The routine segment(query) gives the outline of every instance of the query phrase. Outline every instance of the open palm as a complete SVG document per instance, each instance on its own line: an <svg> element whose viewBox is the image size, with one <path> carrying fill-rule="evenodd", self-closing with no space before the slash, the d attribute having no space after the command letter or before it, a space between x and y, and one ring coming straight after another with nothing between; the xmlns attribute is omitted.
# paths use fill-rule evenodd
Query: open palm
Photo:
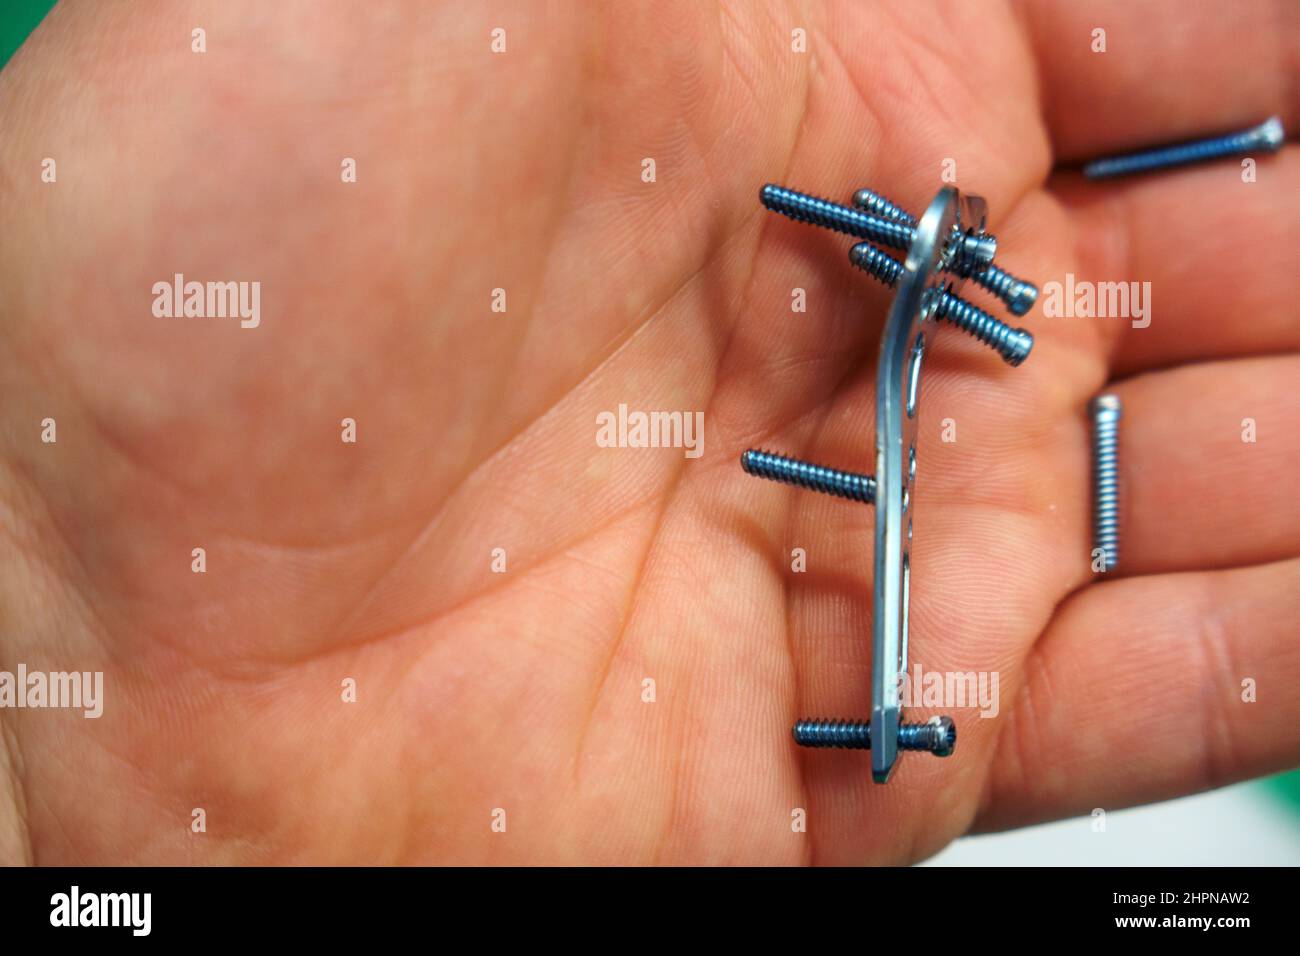
<svg viewBox="0 0 1300 956"><path fill-rule="evenodd" d="M1300 511L1292 479L1299 449L1299 155L1262 158L1253 184L1230 162L1108 186L1050 172L1053 163L1296 113L1298 11L1288 2L1165 7L1177 30L1147 4L809 4L478 5L249 3L60 6L0 77L4 230L0 236L3 570L0 669L104 670L104 716L52 710L0 710L0 857L41 862L910 862L963 834L1176 795L1288 766L1299 758ZM960 745L949 760L906 754L887 788L871 784L866 754L798 750L788 732L796 716L868 714L872 510L745 477L737 455L756 445L859 471L872 469L875 359L889 294L847 263L848 239L766 214L756 196L767 180L842 199L867 184L920 211L947 170L988 201L1005 268L1034 281L1150 281L1152 320L1025 317L1037 347L1018 370L948 327L928 357L921 406L910 655L928 671L997 671L1000 713L956 710ZM1086 400L1113 378L1123 399L1124 569L1100 584L1089 568ZM151 286L173 277L261 282L261 323L153 316ZM619 408L705 412L704 451L598 447L597 416ZM42 158L58 160L57 183L40 181ZM206 30L207 53L191 52L192 28Z"/></svg>

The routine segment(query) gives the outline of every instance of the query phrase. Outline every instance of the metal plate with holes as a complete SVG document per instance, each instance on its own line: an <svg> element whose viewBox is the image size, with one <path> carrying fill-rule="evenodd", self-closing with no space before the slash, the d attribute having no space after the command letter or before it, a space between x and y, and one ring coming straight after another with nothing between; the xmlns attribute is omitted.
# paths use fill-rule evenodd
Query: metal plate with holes
<svg viewBox="0 0 1300 956"><path fill-rule="evenodd" d="M930 752L943 758L953 752L957 729L951 717L935 717L926 723L903 722L900 679L908 669L911 578L916 507L917 443L921 379L934 332L927 320L937 315L996 349L1010 365L1022 360L1033 340L1026 332L1009 327L954 295L968 274L1005 301L1031 299L1036 290L999 269L990 277L997 241L985 232L987 206L979 196L964 197L954 188L941 188L920 220L901 215L898 221L881 221L855 209L769 184L759 192L765 207L797 220L870 240L852 246L850 263L897 289L882 336L877 379L875 476L848 472L750 448L740 459L746 473L876 505L872 624L872 707L870 720L798 719L791 730L796 744L807 747L839 747L870 750L873 779L887 783L901 749ZM892 248L909 245L903 263L875 244L876 240Z"/></svg>
<svg viewBox="0 0 1300 956"><path fill-rule="evenodd" d="M928 331L925 324L939 295L960 280L954 273L940 271L955 253L954 234L967 225L983 222L983 202L976 197L960 197L954 188L945 188L939 192L917 224L916 237L908 252L903 275L882 336L877 383L876 466L871 747L872 775L878 784L888 781L898 754L897 740L901 717L899 678L907 669L908 613L913 525L917 421L920 381Z"/></svg>

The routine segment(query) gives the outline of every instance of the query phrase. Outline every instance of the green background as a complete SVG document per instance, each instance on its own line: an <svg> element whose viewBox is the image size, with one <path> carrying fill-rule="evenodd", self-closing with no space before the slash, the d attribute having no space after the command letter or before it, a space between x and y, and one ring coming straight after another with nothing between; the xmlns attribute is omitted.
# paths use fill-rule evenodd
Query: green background
<svg viewBox="0 0 1300 956"><path fill-rule="evenodd" d="M6 63L30 33L54 5L54 0L8 0L0 12L0 68Z"/></svg>

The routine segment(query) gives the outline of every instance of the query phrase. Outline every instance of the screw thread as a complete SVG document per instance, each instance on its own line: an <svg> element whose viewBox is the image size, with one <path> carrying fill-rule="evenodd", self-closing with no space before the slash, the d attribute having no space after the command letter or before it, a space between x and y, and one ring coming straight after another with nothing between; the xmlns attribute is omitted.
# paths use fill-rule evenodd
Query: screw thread
<svg viewBox="0 0 1300 956"><path fill-rule="evenodd" d="M1119 491L1118 468L1118 430L1123 408L1117 395L1107 394L1094 399L1090 409L1093 425L1093 549L1101 551L1103 572L1113 570L1119 566Z"/></svg>
<svg viewBox="0 0 1300 956"><path fill-rule="evenodd" d="M853 205L872 215L894 220L914 226L917 221L915 217L881 194L867 188L863 188L854 193L853 200Z"/></svg>
<svg viewBox="0 0 1300 956"><path fill-rule="evenodd" d="M1034 341L1032 335L1024 329L1010 327L990 314L948 292L942 292L938 302L935 314L995 349L1005 361L1014 366L1021 364L1030 353ZM904 266L884 251L866 242L855 245L850 251L850 262L888 285L894 286L903 273Z"/></svg>
<svg viewBox="0 0 1300 956"><path fill-rule="evenodd" d="M896 285L904 271L904 266L886 252L868 242L855 244L850 250L850 259L851 263L890 287Z"/></svg>
<svg viewBox="0 0 1300 956"><path fill-rule="evenodd" d="M753 449L744 452L741 457L742 467L746 473L759 477L866 503L875 502L876 482L872 476L830 468L793 458Z"/></svg>
<svg viewBox="0 0 1300 956"><path fill-rule="evenodd" d="M871 745L870 723L866 721L804 719L796 722L792 732L794 740L799 746L821 748L870 749Z"/></svg>
<svg viewBox="0 0 1300 956"><path fill-rule="evenodd" d="M1000 321L988 313L954 295L945 292L941 295L935 311L937 317L944 319L994 349L1010 365L1018 367L1030 353L1034 341L1032 335L1024 329L1014 328Z"/></svg>
<svg viewBox="0 0 1300 956"><path fill-rule="evenodd" d="M766 208L795 220L816 225L902 250L909 249L915 235L915 228L906 223L871 215L858 209L842 205L811 195L768 184L761 189L760 200Z"/></svg>
<svg viewBox="0 0 1300 956"><path fill-rule="evenodd" d="M815 748L871 749L871 730L869 721L837 720L816 718L799 720L794 725L792 735L797 745ZM956 743L956 725L947 717L935 721L916 724L904 724L899 727L897 745L900 750L917 751L929 751L944 754L951 753Z"/></svg>
<svg viewBox="0 0 1300 956"><path fill-rule="evenodd" d="M1262 124L1243 131L1100 159L1084 165L1084 175L1092 180L1184 165L1258 150L1275 151L1283 144L1284 136L1280 118L1272 117Z"/></svg>

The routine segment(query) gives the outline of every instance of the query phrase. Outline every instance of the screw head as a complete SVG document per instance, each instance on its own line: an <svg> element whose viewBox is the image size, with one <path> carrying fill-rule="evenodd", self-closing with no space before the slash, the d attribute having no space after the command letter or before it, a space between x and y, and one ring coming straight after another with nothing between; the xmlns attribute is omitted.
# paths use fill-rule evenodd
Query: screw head
<svg viewBox="0 0 1300 956"><path fill-rule="evenodd" d="M935 756L944 757L950 756L954 752L957 738L957 734L955 724L952 718L948 716L935 716L927 723L939 729L936 735L937 742L932 752Z"/></svg>
<svg viewBox="0 0 1300 956"><path fill-rule="evenodd" d="M1280 116L1273 115L1257 128L1257 133L1264 147L1274 151L1282 147L1285 139L1285 135Z"/></svg>
<svg viewBox="0 0 1300 956"><path fill-rule="evenodd" d="M1016 316L1022 316L1030 310L1036 301L1038 294L1038 289L1030 283L1017 282L1005 301L1009 311Z"/></svg>
<svg viewBox="0 0 1300 956"><path fill-rule="evenodd" d="M1034 338L1026 329L1013 329L1007 340L1003 356L1010 366L1018 366L1029 356L1034 344Z"/></svg>
<svg viewBox="0 0 1300 956"><path fill-rule="evenodd" d="M973 267L971 271L979 271L986 267L993 262L997 249L996 237L984 232L970 232L963 237L962 255Z"/></svg>
<svg viewBox="0 0 1300 956"><path fill-rule="evenodd" d="M1118 395L1113 393L1104 393L1093 398L1090 402L1088 407L1089 415L1095 420L1103 422L1118 422L1122 416L1122 402Z"/></svg>

